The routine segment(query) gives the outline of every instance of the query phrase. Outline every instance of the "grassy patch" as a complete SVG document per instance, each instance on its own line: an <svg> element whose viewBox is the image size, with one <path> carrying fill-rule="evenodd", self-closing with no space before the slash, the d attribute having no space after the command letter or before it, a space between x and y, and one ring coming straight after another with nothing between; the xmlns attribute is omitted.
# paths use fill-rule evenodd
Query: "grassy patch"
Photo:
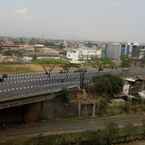
<svg viewBox="0 0 145 145"><path fill-rule="evenodd" d="M15 72L20 73L34 72L37 71L43 71L42 67L38 65L34 65L28 64L25 65L21 64L0 64L0 73L17 73Z"/></svg>

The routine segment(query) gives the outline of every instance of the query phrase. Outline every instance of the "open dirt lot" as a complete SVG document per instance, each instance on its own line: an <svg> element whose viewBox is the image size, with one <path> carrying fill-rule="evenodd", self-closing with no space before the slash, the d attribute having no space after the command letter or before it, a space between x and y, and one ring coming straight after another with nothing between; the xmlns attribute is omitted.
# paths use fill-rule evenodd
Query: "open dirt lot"
<svg viewBox="0 0 145 145"><path fill-rule="evenodd" d="M35 64L0 64L0 73L22 73L33 72L37 72L44 71L41 65ZM57 65L54 70L55 71L60 70L60 67L59 69Z"/></svg>

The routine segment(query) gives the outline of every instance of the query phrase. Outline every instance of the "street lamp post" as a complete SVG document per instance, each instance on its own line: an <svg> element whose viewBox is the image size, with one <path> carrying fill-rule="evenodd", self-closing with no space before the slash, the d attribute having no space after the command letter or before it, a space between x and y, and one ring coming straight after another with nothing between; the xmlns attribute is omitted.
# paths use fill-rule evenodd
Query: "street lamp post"
<svg viewBox="0 0 145 145"><path fill-rule="evenodd" d="M83 89L84 89L85 85L85 81L84 83L85 79L85 70L84 69L80 71L80 88Z"/></svg>

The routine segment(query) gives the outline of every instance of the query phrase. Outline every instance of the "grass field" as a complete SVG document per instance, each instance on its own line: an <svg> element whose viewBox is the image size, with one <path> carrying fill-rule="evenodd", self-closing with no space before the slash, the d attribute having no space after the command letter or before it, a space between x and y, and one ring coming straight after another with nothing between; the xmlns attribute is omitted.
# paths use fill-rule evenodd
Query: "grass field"
<svg viewBox="0 0 145 145"><path fill-rule="evenodd" d="M40 65L34 64L0 64L0 73L15 73L16 72L21 73L32 72L43 71L42 67Z"/></svg>
<svg viewBox="0 0 145 145"><path fill-rule="evenodd" d="M42 66L43 65L35 64L0 64L0 74L7 73L25 73L34 72L38 72L43 71L44 73L44 70ZM59 71L63 69L59 66L57 65L56 65L53 71L53 72L55 71ZM47 65L47 69L49 70L49 68Z"/></svg>

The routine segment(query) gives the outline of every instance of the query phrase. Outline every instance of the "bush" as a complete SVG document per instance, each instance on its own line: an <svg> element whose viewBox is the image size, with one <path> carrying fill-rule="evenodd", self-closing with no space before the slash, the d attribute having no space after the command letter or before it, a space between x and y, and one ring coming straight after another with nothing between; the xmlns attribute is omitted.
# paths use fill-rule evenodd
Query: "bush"
<svg viewBox="0 0 145 145"><path fill-rule="evenodd" d="M129 56L122 56L121 59L121 67L129 67L131 62L129 58L127 57Z"/></svg>
<svg viewBox="0 0 145 145"><path fill-rule="evenodd" d="M102 75L104 76L99 76L94 78L94 84L96 92L98 95L108 97L112 97L116 94L119 94L122 90L123 85L123 81L120 77L111 75Z"/></svg>
<svg viewBox="0 0 145 145"><path fill-rule="evenodd" d="M97 105L96 103L97 107L97 114L101 115L107 112L106 111L106 110L108 106L108 102L105 98L101 97L97 98Z"/></svg>
<svg viewBox="0 0 145 145"><path fill-rule="evenodd" d="M109 114L110 115L117 115L125 112L126 104L126 102L125 101L120 99L119 101L119 99L115 100L117 99L113 99L111 103L109 103L107 111Z"/></svg>
<svg viewBox="0 0 145 145"><path fill-rule="evenodd" d="M56 64L60 65L65 64L69 64L69 61L62 59L41 59L39 60L33 60L33 62L31 63L38 64Z"/></svg>
<svg viewBox="0 0 145 145"><path fill-rule="evenodd" d="M67 103L69 103L71 98L70 91L67 89L63 89L61 92L60 96L63 103L69 104Z"/></svg>

